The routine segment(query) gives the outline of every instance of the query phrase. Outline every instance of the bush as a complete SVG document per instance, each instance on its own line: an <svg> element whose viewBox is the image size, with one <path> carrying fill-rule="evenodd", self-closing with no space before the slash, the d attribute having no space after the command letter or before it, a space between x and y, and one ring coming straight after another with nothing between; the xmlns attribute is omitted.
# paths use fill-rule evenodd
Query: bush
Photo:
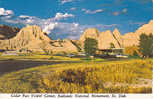
<svg viewBox="0 0 153 99"><path fill-rule="evenodd" d="M152 80L152 72L153 60L149 59L145 60L135 59L134 60L118 61L100 62L96 63L92 62L78 63L68 63L56 65L46 66L42 66L35 68L28 69L17 72L4 75L0 77L0 92L3 93L35 93L152 93L152 86L140 86L142 83L142 79ZM139 86L134 88L135 83L136 85L140 85Z"/></svg>
<svg viewBox="0 0 153 99"><path fill-rule="evenodd" d="M129 47L125 47L124 52L124 54L131 56L141 56L142 55L139 50L139 47L137 46L131 46Z"/></svg>
<svg viewBox="0 0 153 99"><path fill-rule="evenodd" d="M51 55L50 60L54 59L53 55L52 57Z"/></svg>

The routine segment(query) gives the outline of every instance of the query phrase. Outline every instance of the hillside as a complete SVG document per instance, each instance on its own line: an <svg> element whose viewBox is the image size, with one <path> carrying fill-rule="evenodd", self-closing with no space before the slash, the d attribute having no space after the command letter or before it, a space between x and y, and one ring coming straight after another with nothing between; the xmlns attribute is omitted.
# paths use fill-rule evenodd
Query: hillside
<svg viewBox="0 0 153 99"><path fill-rule="evenodd" d="M112 32L109 30L102 32L99 31L95 28L90 28L86 29L84 33L81 35L79 40L71 40L67 39L63 40L53 40L50 38L49 38L47 34L43 32L42 31L40 27L35 25L33 26L28 25L20 30L18 28L14 28L6 26L1 25L0 28L0 50L12 50L23 51L21 50L28 51L36 52L59 53L70 53L77 52L81 50L81 48L83 49L85 39L88 38L92 38L97 40L98 42L98 48L101 49L107 49L111 47L111 43L115 45L113 46L116 48L122 48L139 44L139 36L143 33L147 34L153 33L153 21L151 21L147 24L145 24L136 30L136 32L132 32L121 35L121 34L117 28Z"/></svg>
<svg viewBox="0 0 153 99"><path fill-rule="evenodd" d="M56 53L57 52L77 52L77 47L74 46L70 40L65 40L61 42L53 40L50 39L46 33L42 32L41 28L40 27L35 25L33 26L28 25L28 26L25 27L20 30L15 37L11 38L7 40L0 40L0 43L1 49L6 50L18 50L18 51L20 50L36 52L42 52L51 51Z"/></svg>
<svg viewBox="0 0 153 99"><path fill-rule="evenodd" d="M0 25L0 40L9 39L15 36L16 36L16 34L21 30L19 28L6 26L7 25Z"/></svg>
<svg viewBox="0 0 153 99"><path fill-rule="evenodd" d="M98 48L101 49L106 49L110 48L110 44L113 43L116 49L117 48L122 48L130 46L137 45L139 44L139 36L143 33L147 34L148 36L151 32L153 35L153 20L151 21L147 24L145 24L136 30L136 32L124 33L126 34L122 35L121 34L117 28L112 32L109 30L103 32L99 32L97 29L91 28L90 28L86 30L85 31L81 36L80 39L80 43L81 41L83 46L84 45L83 43L86 38L93 38L97 40L98 42Z"/></svg>

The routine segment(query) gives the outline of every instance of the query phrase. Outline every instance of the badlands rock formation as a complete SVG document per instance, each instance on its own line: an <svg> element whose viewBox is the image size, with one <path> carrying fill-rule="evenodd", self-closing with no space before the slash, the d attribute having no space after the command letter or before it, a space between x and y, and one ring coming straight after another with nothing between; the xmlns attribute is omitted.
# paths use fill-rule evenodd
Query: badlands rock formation
<svg viewBox="0 0 153 99"><path fill-rule="evenodd" d="M120 48L120 44L119 43L111 32L112 31L106 30L108 31L102 32L101 33L96 29L94 28L90 28L86 30L85 31L81 37L80 38L80 42L81 42L83 46L84 43L82 42L84 42L86 38L92 38L97 40L98 42L98 48L101 49L106 49L110 48L110 44L113 43L115 47L116 48ZM117 30L117 34L115 30L114 34L115 32L115 36L116 34L118 38L120 35L120 34Z"/></svg>
<svg viewBox="0 0 153 99"><path fill-rule="evenodd" d="M136 45L140 44L139 43L139 35L134 34L136 33L131 32L130 33L126 33L126 34L122 36L122 47L126 47Z"/></svg>
<svg viewBox="0 0 153 99"><path fill-rule="evenodd" d="M63 42L59 42L52 40L43 32L42 31L40 27L35 25L33 26L29 26L28 24L28 26L20 30L15 37L12 38L7 40L0 40L0 49L7 50L20 50L24 49L25 50L29 50L34 52L38 52L38 51L42 52L48 50L56 53L57 52L77 52L77 48L74 46L70 40L64 40Z"/></svg>
<svg viewBox="0 0 153 99"><path fill-rule="evenodd" d="M135 32L137 36L138 35L141 35L143 33L147 34L147 35L151 33L153 34L153 20L152 20L147 24L145 24L141 27Z"/></svg>
<svg viewBox="0 0 153 99"><path fill-rule="evenodd" d="M122 36L123 43L123 47L131 46L136 45L140 44L139 43L139 36L143 33L147 34L148 36L151 32L153 35L153 20L152 20L147 24L145 24L139 28L138 27L138 31L137 29L135 33L132 32L128 33L126 33L126 34Z"/></svg>
<svg viewBox="0 0 153 99"><path fill-rule="evenodd" d="M98 48L101 49L107 49L111 47L110 45L112 44L110 43L114 44L115 48L120 48L120 46L117 41L114 37L112 33L110 32L112 31L107 30L107 31L100 33L100 35L98 39Z"/></svg>
<svg viewBox="0 0 153 99"><path fill-rule="evenodd" d="M86 38L92 38L98 40L99 36L99 31L95 28L89 28L88 29L87 28L83 34L82 36L81 34L80 41L83 42L84 42Z"/></svg>
<svg viewBox="0 0 153 99"><path fill-rule="evenodd" d="M50 50L54 52L55 53L62 52L69 53L78 52L78 50L77 46L74 45L72 41L73 40L66 39L61 41L52 40L52 42L50 43L52 47L48 50Z"/></svg>
<svg viewBox="0 0 153 99"><path fill-rule="evenodd" d="M112 32L109 30L108 30L104 32L100 32L96 29L94 28L90 28L88 29L81 35L80 40L76 41L78 40L53 40L48 37L48 35L43 32L42 31L40 27L35 25L33 26L28 26L20 30L20 32L18 28L13 28L6 26L0 25L0 50L23 50L21 49L28 50L36 52L34 51L39 51L43 52L47 50L54 52L52 53L64 52L68 53L77 52L82 48L83 49L84 42L86 38L92 38L97 40L98 42L98 48L101 49L109 49L112 42L114 44L115 48L122 48L139 44L139 36L143 33L147 34L147 35L151 33L153 34L153 21L151 21L147 24L145 24L141 27L134 33L133 32L124 34L125 35L121 35L118 29L116 29Z"/></svg>
<svg viewBox="0 0 153 99"><path fill-rule="evenodd" d="M4 25L0 25L0 40L8 39L13 37L16 36L17 32L19 32L20 29L15 27L13 27L15 28Z"/></svg>
<svg viewBox="0 0 153 99"><path fill-rule="evenodd" d="M81 34L80 41L81 47L83 50L84 44L84 40L85 42L86 38L90 38L98 40L99 36L99 31L95 28L90 28L86 29L84 33L83 34L82 36Z"/></svg>
<svg viewBox="0 0 153 99"><path fill-rule="evenodd" d="M101 49L109 49L110 47L110 43L113 43L116 49L117 48L122 48L130 46L137 45L139 44L139 36L143 33L147 34L148 36L151 32L153 35L153 20L151 21L147 24L145 24L137 30L136 31L135 33L131 32L130 33L126 33L123 35L122 36L117 28L113 31L113 32L112 34L110 30L109 30L100 33L98 30L94 29L90 28L92 29L87 29L83 34L80 39L80 42L84 43L82 42L84 42L86 38L93 38L97 40L98 42L98 48Z"/></svg>
<svg viewBox="0 0 153 99"><path fill-rule="evenodd" d="M19 34L18 32L16 36L10 39L6 40L1 40L0 43L1 49L9 49L16 50L16 49L18 50L23 49L34 50L41 51L40 46L38 46L42 44L40 43L45 43L45 44L50 42L51 41L50 38L47 37L41 30L38 26L28 26L20 30Z"/></svg>
<svg viewBox="0 0 153 99"><path fill-rule="evenodd" d="M122 47L122 37L118 29L116 27L115 30L113 32L113 36L117 42L120 47Z"/></svg>

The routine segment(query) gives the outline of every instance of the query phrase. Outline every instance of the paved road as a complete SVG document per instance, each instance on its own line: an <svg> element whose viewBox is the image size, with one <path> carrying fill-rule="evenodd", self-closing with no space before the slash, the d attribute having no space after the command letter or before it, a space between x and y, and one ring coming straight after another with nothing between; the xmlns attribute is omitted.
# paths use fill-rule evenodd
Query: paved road
<svg viewBox="0 0 153 99"><path fill-rule="evenodd" d="M63 62L65 61L60 62L50 61L39 61L25 60L0 60L0 75L2 75L2 74L10 72L24 69L31 68L43 65L51 65L55 64L68 63L75 63L73 62L65 62L67 61Z"/></svg>
<svg viewBox="0 0 153 99"><path fill-rule="evenodd" d="M43 61L38 61L34 60L36 61L28 60L0 60L0 75L2 75L2 74L14 71L16 71L24 69L36 67L44 65L51 65L55 64L70 63L79 63L79 61L45 61L47 60ZM105 60L107 61L111 61L115 59L108 59L110 60Z"/></svg>

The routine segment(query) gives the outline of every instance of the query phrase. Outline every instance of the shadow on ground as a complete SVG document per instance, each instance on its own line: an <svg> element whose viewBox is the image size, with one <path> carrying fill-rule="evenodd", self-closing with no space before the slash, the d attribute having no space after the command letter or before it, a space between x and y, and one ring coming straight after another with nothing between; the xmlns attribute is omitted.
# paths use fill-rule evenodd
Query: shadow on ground
<svg viewBox="0 0 153 99"><path fill-rule="evenodd" d="M2 74L14 71L16 71L29 68L37 67L43 65L51 65L55 64L70 63L77 63L75 62L71 62L73 61L68 62L67 60L67 62L65 61L60 62L62 61L59 62L57 61L58 62L52 61L39 61L25 60L0 60L0 75L2 75Z"/></svg>

